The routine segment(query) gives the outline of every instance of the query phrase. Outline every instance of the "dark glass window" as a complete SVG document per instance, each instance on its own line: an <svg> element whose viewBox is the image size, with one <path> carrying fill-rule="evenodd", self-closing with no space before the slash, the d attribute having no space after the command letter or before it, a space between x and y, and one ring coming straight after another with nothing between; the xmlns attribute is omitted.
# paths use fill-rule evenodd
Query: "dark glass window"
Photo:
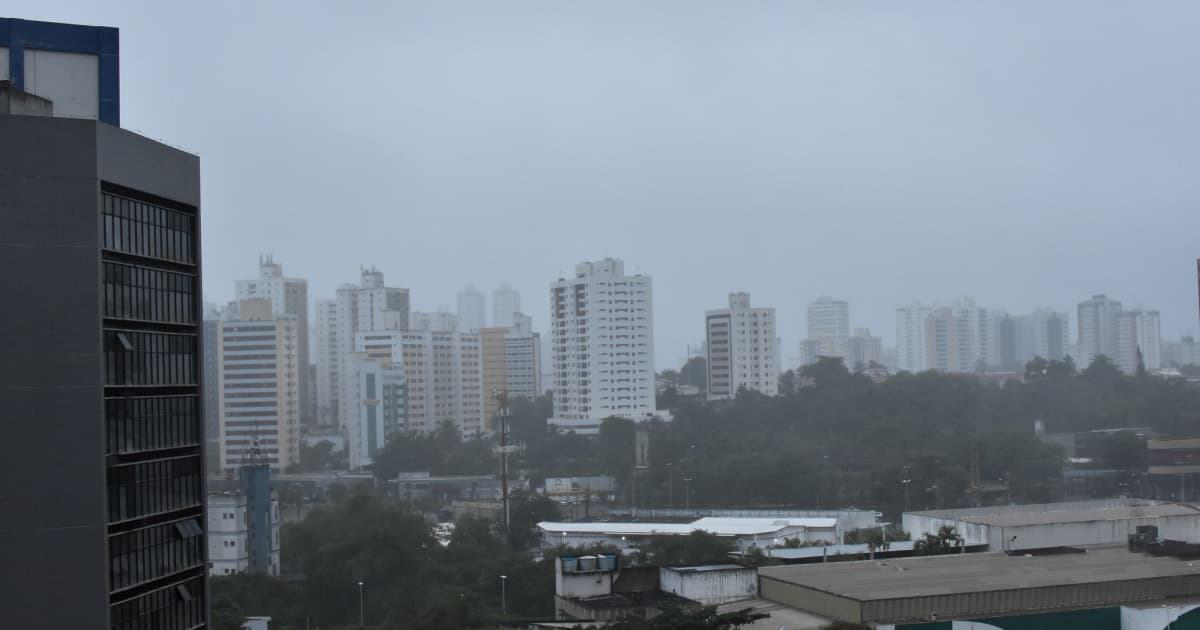
<svg viewBox="0 0 1200 630"><path fill-rule="evenodd" d="M113 591L118 591L203 565L205 539L198 518L189 518L112 535L109 537L110 575L110 586Z"/></svg>
<svg viewBox="0 0 1200 630"><path fill-rule="evenodd" d="M128 600L112 604L110 626L114 630L181 630L195 627L204 623L206 612L203 606L205 585L201 577L186 579Z"/></svg>
<svg viewBox="0 0 1200 630"><path fill-rule="evenodd" d="M113 386L138 386L195 385L197 381L197 344L195 335L155 333L118 330L105 330L105 384Z"/></svg>
<svg viewBox="0 0 1200 630"><path fill-rule="evenodd" d="M116 522L200 505L202 484L200 457L196 455L113 466L108 469L109 522Z"/></svg>
<svg viewBox="0 0 1200 630"><path fill-rule="evenodd" d="M112 262L103 262L104 317L124 319L184 324L194 324L196 320L196 276Z"/></svg>
<svg viewBox="0 0 1200 630"><path fill-rule="evenodd" d="M106 444L106 454L128 454L146 451L193 446L198 446L201 432L197 408L199 399L195 396L165 396L155 397L105 398Z"/></svg>
<svg viewBox="0 0 1200 630"><path fill-rule="evenodd" d="M195 264L195 215L109 193L103 192L103 245L105 249L130 254L188 264Z"/></svg>

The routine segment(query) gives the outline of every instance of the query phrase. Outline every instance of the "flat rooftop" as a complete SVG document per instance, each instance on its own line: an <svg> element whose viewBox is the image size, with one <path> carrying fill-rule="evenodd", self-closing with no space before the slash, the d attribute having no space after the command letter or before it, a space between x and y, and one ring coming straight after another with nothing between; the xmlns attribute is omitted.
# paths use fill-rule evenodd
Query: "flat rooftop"
<svg viewBox="0 0 1200 630"><path fill-rule="evenodd" d="M973 508L929 511L909 513L919 516L952 520L991 526L1004 527L1028 526L1060 523L1123 520L1190 515L1200 514L1200 510L1190 505L1175 503L1161 503L1148 501L1143 503L1116 504L1105 502L1081 502L1073 504L1040 504L1024 506L1003 506L996 508Z"/></svg>
<svg viewBox="0 0 1200 630"><path fill-rule="evenodd" d="M856 623L928 620L932 612L944 620L1079 608L1093 608L1200 595L1200 562L1131 552L1124 546L1085 547L1085 552L1037 556L1009 556L1001 553L967 554L767 567L759 569L762 597L817 614Z"/></svg>
<svg viewBox="0 0 1200 630"><path fill-rule="evenodd" d="M807 529L834 529L838 520L834 518L755 518L705 517L689 523L607 522L540 522L537 527L549 533L581 534L627 536L686 535L699 529L721 536L769 535L789 527L803 527Z"/></svg>

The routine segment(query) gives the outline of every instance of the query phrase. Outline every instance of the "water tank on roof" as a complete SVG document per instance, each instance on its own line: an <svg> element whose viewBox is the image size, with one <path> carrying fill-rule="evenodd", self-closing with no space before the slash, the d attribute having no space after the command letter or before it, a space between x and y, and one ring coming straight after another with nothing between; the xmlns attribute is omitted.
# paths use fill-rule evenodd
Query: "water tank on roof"
<svg viewBox="0 0 1200 630"><path fill-rule="evenodd" d="M559 559L564 573L576 572L578 569L578 558L571 556L564 556Z"/></svg>
<svg viewBox="0 0 1200 630"><path fill-rule="evenodd" d="M581 556L579 559L579 572L588 572L595 571L597 567L597 556Z"/></svg>
<svg viewBox="0 0 1200 630"><path fill-rule="evenodd" d="M602 571L613 571L616 567L616 556L611 554L598 556L598 568Z"/></svg>

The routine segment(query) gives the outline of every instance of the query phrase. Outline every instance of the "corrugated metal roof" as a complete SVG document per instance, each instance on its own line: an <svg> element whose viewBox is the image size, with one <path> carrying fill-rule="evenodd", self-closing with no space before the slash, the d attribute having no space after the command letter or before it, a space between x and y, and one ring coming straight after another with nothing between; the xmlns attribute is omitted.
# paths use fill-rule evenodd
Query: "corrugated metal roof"
<svg viewBox="0 0 1200 630"><path fill-rule="evenodd" d="M1131 552L1125 546L1086 547L1087 553L1037 556L1010 556L1000 553L955 554L951 555L766 567L759 569L763 575L864 601L893 598L1054 586L1066 584L1104 583L1118 579L1138 579L1195 574L1200 578L1200 564L1168 557L1154 556Z"/></svg>
<svg viewBox="0 0 1200 630"><path fill-rule="evenodd" d="M1125 603L1154 601L1200 594L1200 568L1189 561L1130 552L1124 546L1088 547L1087 553L1026 557L993 553L766 567L759 569L764 595L773 594L783 603L856 622L894 622L933 619L961 619L1026 612L1112 606Z"/></svg>
<svg viewBox="0 0 1200 630"><path fill-rule="evenodd" d="M1200 509L1186 504L1145 501L1105 501L1058 504L1041 504L1022 506L1001 506L989 508L970 508L919 512L911 513L917 515L1001 527L1011 527L1059 523L1138 519L1200 514Z"/></svg>

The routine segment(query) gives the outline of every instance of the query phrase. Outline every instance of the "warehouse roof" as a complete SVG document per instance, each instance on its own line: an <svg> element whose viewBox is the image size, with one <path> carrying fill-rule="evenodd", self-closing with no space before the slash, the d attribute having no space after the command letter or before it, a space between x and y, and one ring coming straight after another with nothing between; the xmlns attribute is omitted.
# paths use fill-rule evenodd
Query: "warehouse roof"
<svg viewBox="0 0 1200 630"><path fill-rule="evenodd" d="M767 567L760 569L762 575L797 583L862 600L1042 587L1066 584L1101 583L1116 579L1138 579L1191 574L1191 563L1170 557L1144 555L1131 552L1124 546L1087 547L1087 553L1032 556L1010 556L1002 553L958 554L892 559L884 561L863 561ZM1200 565L1195 574L1200 577Z"/></svg>
<svg viewBox="0 0 1200 630"><path fill-rule="evenodd" d="M1148 502L1115 505L1103 502L1081 502L1077 504L1064 504L1061 508L1053 504L1042 504L1023 506L1004 506L1000 508L973 508L917 512L916 515L1001 527L1015 527L1058 523L1137 519L1200 514L1200 509L1185 504Z"/></svg>
<svg viewBox="0 0 1200 630"><path fill-rule="evenodd" d="M816 529L833 529L838 521L834 518L739 518L707 517L688 523L595 522L586 523L574 522L539 522L538 527L544 531L554 533L648 536L655 535L685 535L697 530L702 530L721 536L769 535L789 527L802 527Z"/></svg>
<svg viewBox="0 0 1200 630"><path fill-rule="evenodd" d="M1200 594L1200 567L1186 560L1130 552L1125 546L1087 547L1085 553L1011 556L999 553L921 557L897 559L764 567L759 570L763 596L785 604L859 623L919 619L935 610L941 619L963 618L1069 608L1096 607Z"/></svg>

